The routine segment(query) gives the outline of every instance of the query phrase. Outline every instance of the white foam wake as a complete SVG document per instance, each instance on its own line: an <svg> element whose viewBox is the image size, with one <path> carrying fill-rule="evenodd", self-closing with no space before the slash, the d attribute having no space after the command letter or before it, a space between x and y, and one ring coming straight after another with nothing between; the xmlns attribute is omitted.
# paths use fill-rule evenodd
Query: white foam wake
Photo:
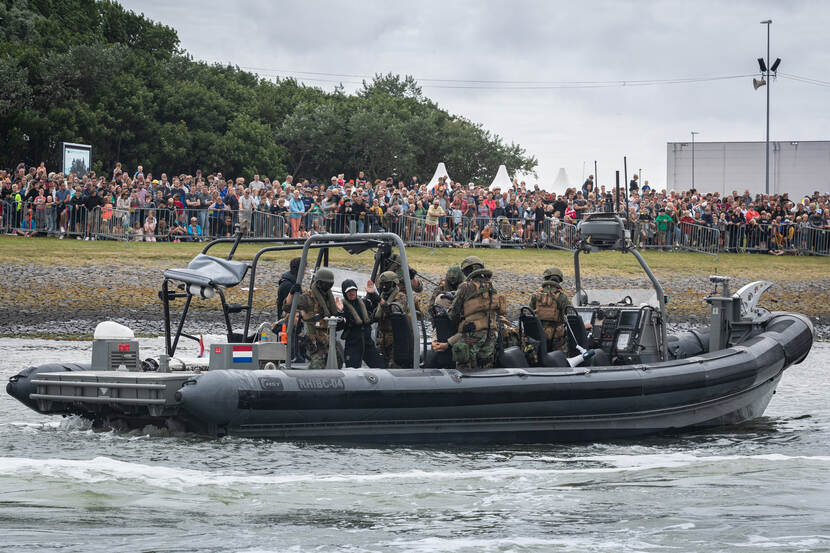
<svg viewBox="0 0 830 553"><path fill-rule="evenodd" d="M614 473L674 468L696 464L731 462L736 460L762 462L804 461L818 463L830 463L830 456L789 456L780 454L719 456L698 456L682 453L647 455L618 455L566 458L557 458L559 466L552 468L525 468L510 466L483 469L442 471L416 470L360 474L253 474L241 472L224 473L158 465L150 465L123 461L106 457L83 460L0 457L0 477L36 476L90 483L122 481L129 485L140 483L153 487L180 490L202 486L269 485L300 483L330 483L334 482L353 483L388 481L410 481L417 482L447 480L474 480L499 481L517 478L548 477L554 475ZM570 464L583 465L587 463L605 464L610 466L566 466Z"/></svg>

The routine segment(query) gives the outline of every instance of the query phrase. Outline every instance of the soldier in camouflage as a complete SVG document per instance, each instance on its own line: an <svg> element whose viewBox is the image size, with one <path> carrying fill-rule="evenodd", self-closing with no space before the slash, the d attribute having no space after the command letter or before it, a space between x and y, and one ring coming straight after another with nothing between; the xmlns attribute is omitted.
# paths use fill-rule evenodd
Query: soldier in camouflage
<svg viewBox="0 0 830 553"><path fill-rule="evenodd" d="M552 267L545 270L543 274L543 284L531 298L530 305L541 322L547 339L547 350L551 352L558 350L567 353L567 340L565 324L565 318L566 310L569 304L568 300L562 289L563 274L560 268Z"/></svg>
<svg viewBox="0 0 830 553"><path fill-rule="evenodd" d="M394 359L394 346L395 338L392 327L391 317L392 313L402 313L406 316L409 312L406 293L401 290L399 276L391 271L385 271L378 276L377 287L380 294L380 299L374 313L374 319L377 323L376 340L378 352L384 357L389 368L398 367ZM407 316L407 324L411 324Z"/></svg>
<svg viewBox="0 0 830 553"><path fill-rule="evenodd" d="M464 279L463 274L459 266L453 265L448 268L445 278L441 280L438 286L433 291L428 304L428 313L432 314L432 308L436 303L436 299L442 296L447 297L453 295L447 293L454 293ZM449 307L448 303L445 307Z"/></svg>
<svg viewBox="0 0 830 553"><path fill-rule="evenodd" d="M381 265L382 272L391 271L397 274L400 279L403 279L403 270L402 261L400 255L396 253L393 253L384 259ZM409 270L409 276L412 289L414 293L419 293L423 291L423 285L417 275L417 273L410 265ZM400 285L401 289L403 289L403 281L401 280Z"/></svg>
<svg viewBox="0 0 830 553"><path fill-rule="evenodd" d="M455 265L449 267L445 277L434 290L429 300L428 313L432 320L432 349L438 352L449 350L449 345L447 341L451 335L455 333L455 328L449 329L452 324L443 317L448 311L452 303L453 297L464 277L459 266ZM443 323L438 323L436 318L440 315ZM440 324L444 324L439 331Z"/></svg>
<svg viewBox="0 0 830 553"><path fill-rule="evenodd" d="M334 276L331 270L327 268L319 268L316 273L310 288L299 297L298 304L298 310L305 324L306 332L305 340L306 344L306 351L309 356L309 369L322 369L326 368L329 346L329 332L326 317L339 316L342 309L342 304L338 304L331 291L334 281ZM338 350L338 366L342 365L341 355Z"/></svg>
<svg viewBox="0 0 830 553"><path fill-rule="evenodd" d="M449 310L450 319L457 325L458 333L451 337L449 342L457 369L465 370L490 368L494 365L498 328L498 318L505 310L505 301L503 296L498 295L491 281L492 271L485 269L482 260L475 256L469 256L462 261L461 269L466 280L459 286Z"/></svg>

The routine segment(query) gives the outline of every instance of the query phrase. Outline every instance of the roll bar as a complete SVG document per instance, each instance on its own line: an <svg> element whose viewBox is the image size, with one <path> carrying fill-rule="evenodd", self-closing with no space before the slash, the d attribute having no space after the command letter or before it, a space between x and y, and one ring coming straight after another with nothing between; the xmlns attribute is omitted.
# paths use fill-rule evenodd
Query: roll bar
<svg viewBox="0 0 830 553"><path fill-rule="evenodd" d="M395 233L361 233L360 240L377 240L390 243L398 248L400 253L404 285L407 297L407 302L412 326L413 344L413 369L418 369L420 364L419 337L416 331L418 325L411 282L409 276L409 267L406 255L405 246L401 238ZM298 275L302 275L306 268L308 252L316 242L330 242L334 245L341 246L343 242L355 241L355 234L318 234L307 237L303 246L299 268ZM294 330L294 320L296 316L299 299L299 294L294 293L292 297L292 301L287 328L287 335L292 337ZM291 348L293 340L289 339L287 344L286 369L291 369L293 353Z"/></svg>
<svg viewBox="0 0 830 553"><path fill-rule="evenodd" d="M666 301L664 289L643 258L630 241L627 241L624 249L618 250L624 253L632 253L650 280L655 291L658 299L662 322L661 329L662 341L661 348L661 355L663 360L667 360L667 332L666 328L667 324ZM577 305L581 306L585 305L584 300L587 295L582 288L579 257L584 248L578 246L574 253L574 275ZM585 249L586 253L591 250Z"/></svg>

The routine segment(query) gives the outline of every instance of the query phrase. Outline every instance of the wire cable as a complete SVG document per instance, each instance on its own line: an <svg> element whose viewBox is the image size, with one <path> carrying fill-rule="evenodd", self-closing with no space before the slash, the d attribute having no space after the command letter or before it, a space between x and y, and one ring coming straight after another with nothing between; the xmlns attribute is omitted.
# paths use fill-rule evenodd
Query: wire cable
<svg viewBox="0 0 830 553"><path fill-rule="evenodd" d="M423 88L454 89L515 90L583 89L588 88L629 87L680 84L739 79L753 76L755 74L744 74L742 75L731 75L692 77L683 77L663 79L634 79L595 81L525 81L503 80L451 79L425 78L414 78ZM288 70L250 66L236 66L241 69L251 71L261 75L281 78L288 77L303 81L322 82L329 82L361 85L365 79L372 80L375 75ZM361 79L360 82L341 79L356 79ZM320 77L336 77L340 79L322 78ZM439 83L437 84L421 84L423 83Z"/></svg>

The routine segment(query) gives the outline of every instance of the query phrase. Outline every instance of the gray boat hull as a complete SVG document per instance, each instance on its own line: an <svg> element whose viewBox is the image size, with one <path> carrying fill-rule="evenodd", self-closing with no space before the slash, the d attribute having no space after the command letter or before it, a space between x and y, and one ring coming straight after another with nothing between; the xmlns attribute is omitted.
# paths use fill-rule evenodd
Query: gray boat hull
<svg viewBox="0 0 830 553"><path fill-rule="evenodd" d="M687 428L740 423L762 415L786 367L805 358L812 343L812 325L800 315L781 314L771 319L766 331L740 345L725 350L678 361L646 365L569 370L555 369L495 369L473 373L434 369L414 370L214 371L200 375L179 391L183 407L205 434L299 440L383 442L566 442L628 437Z"/></svg>
<svg viewBox="0 0 830 553"><path fill-rule="evenodd" d="M82 365L45 365L27 369L11 378L6 391L40 413L49 414L78 414L106 424L130 427L157 424L210 436L230 435L287 440L377 443L478 443L565 442L615 439L693 428L736 424L762 416L786 368L805 359L815 338L810 320L798 314L776 313L764 324L763 331L739 344L723 350L656 364L580 368L492 369L470 373L441 369L257 370L213 370L203 373L95 372Z"/></svg>

